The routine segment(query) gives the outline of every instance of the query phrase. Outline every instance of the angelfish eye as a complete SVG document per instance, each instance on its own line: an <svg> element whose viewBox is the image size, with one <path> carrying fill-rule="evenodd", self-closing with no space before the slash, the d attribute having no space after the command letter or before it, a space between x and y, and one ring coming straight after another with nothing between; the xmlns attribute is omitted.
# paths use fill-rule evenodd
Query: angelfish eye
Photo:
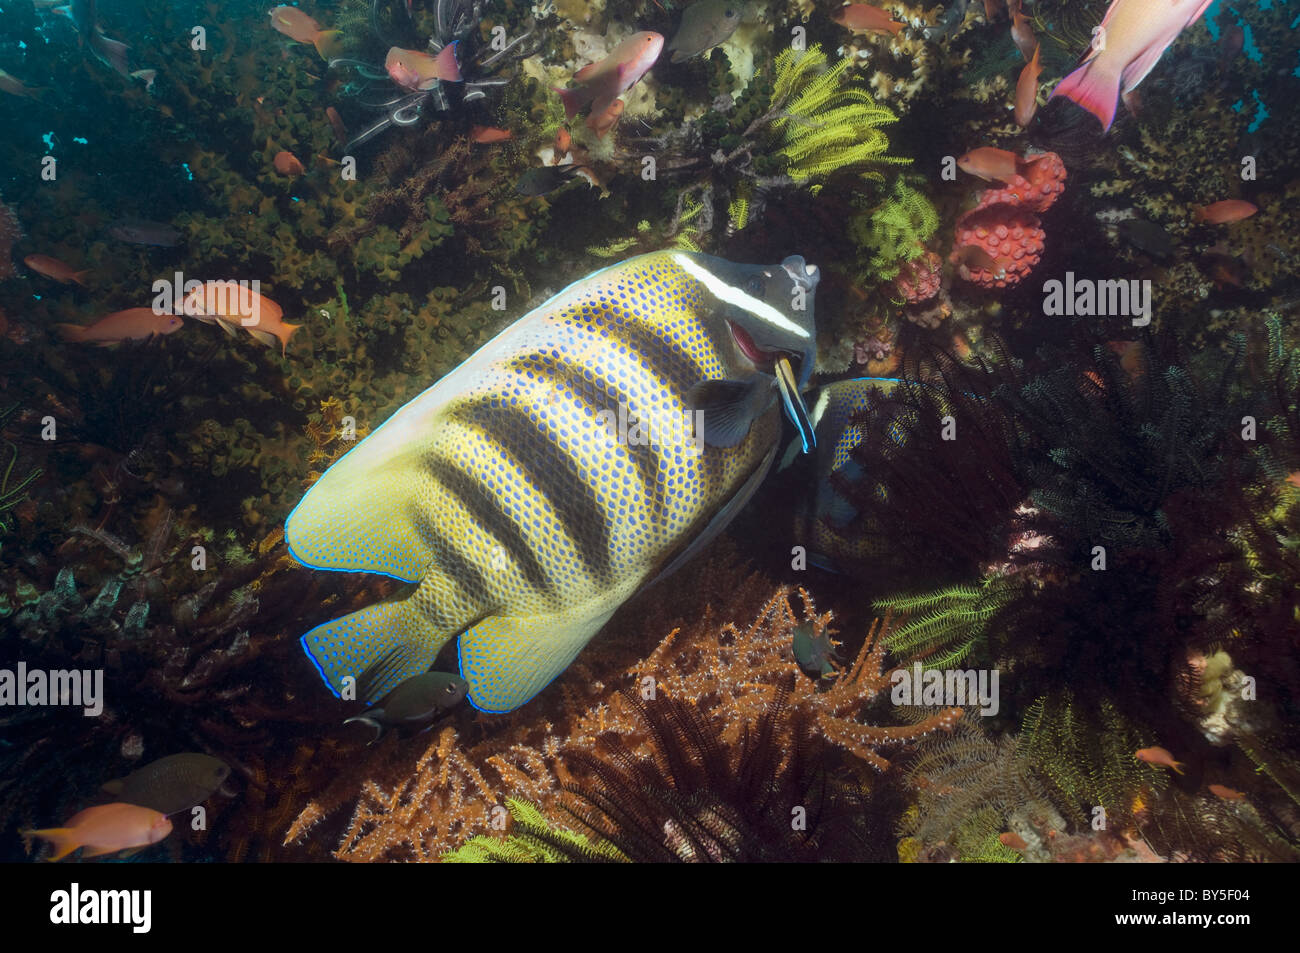
<svg viewBox="0 0 1300 953"><path fill-rule="evenodd" d="M754 276L747 280L745 287L745 291L750 295L761 300L763 297L765 289L765 282L758 276Z"/></svg>

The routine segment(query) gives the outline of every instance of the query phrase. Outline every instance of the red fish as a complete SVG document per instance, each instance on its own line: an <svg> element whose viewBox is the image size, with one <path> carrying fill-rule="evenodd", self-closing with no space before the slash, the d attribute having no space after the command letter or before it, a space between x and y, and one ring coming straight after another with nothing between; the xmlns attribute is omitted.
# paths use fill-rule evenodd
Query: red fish
<svg viewBox="0 0 1300 953"><path fill-rule="evenodd" d="M54 862L67 856L80 847L93 848L82 855L86 857L99 856L130 848L146 846L161 841L172 832L172 823L166 816L156 810L123 803L113 803L89 808L73 816L64 827L49 829L19 831L23 834L40 837L50 841L55 846L55 852L49 859Z"/></svg>
<svg viewBox="0 0 1300 953"><path fill-rule="evenodd" d="M1241 800L1245 798L1245 793L1219 784L1209 784L1208 789L1211 793L1220 798L1226 800Z"/></svg>
<svg viewBox="0 0 1300 953"><path fill-rule="evenodd" d="M1013 832L1005 832L999 835L998 840L1006 847L1017 850L1023 850L1028 847L1028 843L1019 835Z"/></svg>
<svg viewBox="0 0 1300 953"><path fill-rule="evenodd" d="M1032 57L1023 69L1017 82L1015 104L1015 120L1023 128L1027 127L1037 111L1037 96L1041 69L1039 48L1035 46Z"/></svg>
<svg viewBox="0 0 1300 953"><path fill-rule="evenodd" d="M305 168L299 159L288 151L280 151L274 156L273 165L277 172L284 176L296 177L304 173Z"/></svg>
<svg viewBox="0 0 1300 953"><path fill-rule="evenodd" d="M322 59L329 59L336 54L341 35L341 30L324 30L319 23L299 8L292 6L278 6L270 11L271 22L274 29L300 43L313 45Z"/></svg>
<svg viewBox="0 0 1300 953"><path fill-rule="evenodd" d="M1250 217L1258 211L1258 207L1252 203L1242 200L1223 200L1195 210L1193 214L1194 220L1213 224L1224 224L1237 222Z"/></svg>
<svg viewBox="0 0 1300 953"><path fill-rule="evenodd" d="M663 48L664 36L653 32L639 32L625 39L604 59L596 63L589 64L576 72L573 78L579 85L569 89L556 89L564 105L567 118L572 118L588 105L592 105L592 114L598 116L605 114L616 99L635 84L653 65Z"/></svg>
<svg viewBox="0 0 1300 953"><path fill-rule="evenodd" d="M603 139L608 133L620 120L624 110L624 102L620 99L616 99L604 113L598 115L593 111L586 124L598 137Z"/></svg>
<svg viewBox="0 0 1300 953"><path fill-rule="evenodd" d="M490 144L509 140L514 136L510 130L476 125L471 128L470 135L471 141L481 144Z"/></svg>
<svg viewBox="0 0 1300 953"><path fill-rule="evenodd" d="M1034 52L1038 46L1038 41L1034 34L1030 21L1023 13L1019 2L1015 2L1010 8L1012 19L1011 33L1014 41L1022 56L1027 62L1031 60Z"/></svg>
<svg viewBox="0 0 1300 953"><path fill-rule="evenodd" d="M461 82L463 78L454 52L458 43L454 42L444 47L435 57L423 52L391 47L385 59L385 67L389 75L397 85L410 90L430 90L440 81Z"/></svg>
<svg viewBox="0 0 1300 953"><path fill-rule="evenodd" d="M1244 46L1244 29L1239 25L1234 25L1223 31L1219 41L1220 59L1220 67L1225 68L1242 50Z"/></svg>
<svg viewBox="0 0 1300 953"><path fill-rule="evenodd" d="M287 352L287 344L292 336L301 326L282 322L283 310L277 303L257 292L239 287L230 282L209 281L201 288L195 289L185 298L182 309L184 313L207 323L216 323L233 337L241 327L262 344L272 348L277 340L281 344L283 357Z"/></svg>
<svg viewBox="0 0 1300 953"><path fill-rule="evenodd" d="M178 331L184 322L178 314L156 314L152 308L131 308L110 314L88 326L69 324L56 324L55 328L65 341L106 346L126 340L144 340L156 335L165 335Z"/></svg>
<svg viewBox="0 0 1300 953"><path fill-rule="evenodd" d="M572 145L572 141L570 133L562 127L557 132L554 145L554 152L557 162L565 155L569 152Z"/></svg>
<svg viewBox="0 0 1300 953"><path fill-rule="evenodd" d="M896 36L907 24L892 20L888 14L880 8L864 3L847 3L830 16L833 21L855 32L888 32Z"/></svg>
<svg viewBox="0 0 1300 953"><path fill-rule="evenodd" d="M38 99L41 89L26 86L22 81L0 68L0 91L16 96Z"/></svg>
<svg viewBox="0 0 1300 953"><path fill-rule="evenodd" d="M1139 760L1157 766L1167 767L1179 774L1183 774L1183 764L1174 760L1172 754L1167 750L1158 746L1154 746L1137 750L1134 756Z"/></svg>
<svg viewBox="0 0 1300 953"><path fill-rule="evenodd" d="M77 271L63 261L44 255L30 255L24 258L24 263L31 269L44 276L63 284L76 283L85 287L84 276L89 274L90 270Z"/></svg>
<svg viewBox="0 0 1300 953"><path fill-rule="evenodd" d="M1106 131L1112 125L1120 93L1129 94L1141 83L1182 30L1194 24L1214 0L1113 0L1082 66L1061 81L1051 96L1065 96L1096 116Z"/></svg>
<svg viewBox="0 0 1300 953"><path fill-rule="evenodd" d="M333 106L326 108L325 113L334 133L336 140L339 144L345 143L348 137L347 130L339 113Z"/></svg>
<svg viewBox="0 0 1300 953"><path fill-rule="evenodd" d="M1019 161L1018 157L1012 152L991 147L980 147L965 154L956 160L958 167L964 171L987 181L998 180L1009 184L1016 174Z"/></svg>

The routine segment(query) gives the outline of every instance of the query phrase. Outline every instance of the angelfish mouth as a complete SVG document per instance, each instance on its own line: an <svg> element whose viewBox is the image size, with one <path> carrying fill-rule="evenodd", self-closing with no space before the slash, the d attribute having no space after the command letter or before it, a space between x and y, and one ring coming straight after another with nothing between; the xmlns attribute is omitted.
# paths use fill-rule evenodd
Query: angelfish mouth
<svg viewBox="0 0 1300 953"><path fill-rule="evenodd" d="M796 352L779 349L765 350L759 347L748 332L733 321L728 320L728 326L733 340L739 350L755 369L770 374L774 373L774 365L778 358L785 357L797 366L802 355Z"/></svg>

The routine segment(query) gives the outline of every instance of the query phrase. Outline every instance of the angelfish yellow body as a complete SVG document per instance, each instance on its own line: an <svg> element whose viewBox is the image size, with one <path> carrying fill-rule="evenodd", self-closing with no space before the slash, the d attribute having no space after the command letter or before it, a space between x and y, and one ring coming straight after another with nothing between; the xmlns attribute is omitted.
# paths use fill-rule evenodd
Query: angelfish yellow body
<svg viewBox="0 0 1300 953"><path fill-rule="evenodd" d="M739 265L700 254L658 252L621 262L580 280L512 324L446 377L407 404L324 474L286 520L286 539L295 558L311 568L382 573L419 585L408 596L369 607L314 628L301 643L331 691L369 671L363 695L369 701L429 667L446 640L459 636L460 669L475 708L503 713L524 704L560 673L621 604L647 583L686 559L730 519L761 480L780 439L780 406L764 357L771 352L797 356L803 387L812 368L812 293L818 273L797 257L776 266ZM701 438L706 410L689 405L694 387L739 378L749 381L748 418L727 422L740 438L733 446L711 446Z"/></svg>

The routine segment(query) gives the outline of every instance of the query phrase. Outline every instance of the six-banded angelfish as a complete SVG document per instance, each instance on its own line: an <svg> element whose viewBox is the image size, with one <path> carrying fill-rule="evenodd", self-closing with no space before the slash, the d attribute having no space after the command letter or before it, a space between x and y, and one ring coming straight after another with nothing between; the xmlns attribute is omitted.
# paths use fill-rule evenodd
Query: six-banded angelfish
<svg viewBox="0 0 1300 953"><path fill-rule="evenodd" d="M790 360L796 391L807 387L815 359L813 295L820 273L797 255L773 266L744 265L697 253L662 251L630 259L583 278L512 324L442 380L402 408L326 472L289 516L284 533L292 555L308 567L385 574L417 585L413 592L316 627L302 637L301 644L331 691L370 670L361 697L373 701L407 678L427 671L444 642L457 637L459 668L473 705L482 711L507 712L529 701L566 667L623 602L643 587L673 572L719 533L752 495L775 455L781 435L781 410L773 372L778 359Z"/></svg>

